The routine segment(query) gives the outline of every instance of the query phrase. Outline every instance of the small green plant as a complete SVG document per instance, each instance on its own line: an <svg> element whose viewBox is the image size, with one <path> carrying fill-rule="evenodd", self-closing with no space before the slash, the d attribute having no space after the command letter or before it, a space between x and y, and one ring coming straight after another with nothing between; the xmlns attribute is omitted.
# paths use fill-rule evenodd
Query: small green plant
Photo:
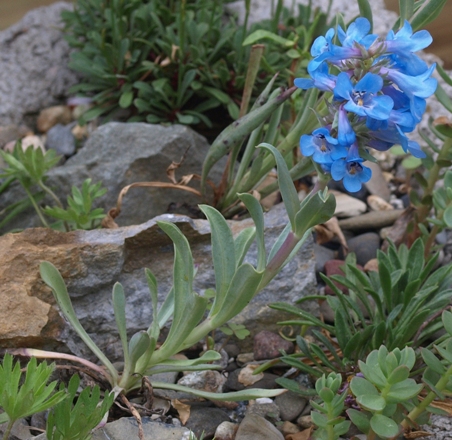
<svg viewBox="0 0 452 440"><path fill-rule="evenodd" d="M422 384L418 372L411 371L416 363L416 354L410 346L401 350L397 348L390 352L384 345L368 354L365 362L359 360L357 373L352 377L349 386L341 384L342 380L340 374L332 373L327 377L323 375L316 383L316 393L324 402L323 406L313 401L312 406L320 412L312 412L312 420L318 428L313 437L329 440L337 439L339 432L334 431L332 427L342 427L338 430L347 429L341 417L345 406L350 407L345 412L353 424L371 440L397 438L412 427L427 423L431 413L443 413L432 405L435 399L444 400L446 394L452 393L452 312L444 311L442 315L442 323L446 332L445 340L433 348L441 355L442 361L429 348L422 348L423 371ZM429 389L428 394L421 399L418 398L425 387Z"/></svg>
<svg viewBox="0 0 452 440"><path fill-rule="evenodd" d="M342 378L340 374L331 373L327 376L324 375L316 381L315 389L323 404L311 400L311 405L316 411L311 411L311 416L313 423L318 427L312 438L324 440L335 440L348 431L351 423L342 416L345 407L344 402L347 396L347 392L342 390L342 394L337 394L342 386Z"/></svg>
<svg viewBox="0 0 452 440"><path fill-rule="evenodd" d="M61 390L54 393L57 382L55 381L48 383L54 367L43 362L38 365L36 358L32 358L27 365L24 382L21 384L22 374L20 365L18 361L13 365L13 359L11 355L7 353L4 357L2 364L0 366L0 406L4 411L0 416L0 423L8 423L2 440L7 440L16 421L22 418L27 417L38 412L47 410L65 399L66 395L65 391Z"/></svg>
<svg viewBox="0 0 452 440"><path fill-rule="evenodd" d="M67 200L68 208L65 209L59 198L51 188L46 185L47 172L57 164L60 158L56 154L54 150L49 150L44 153L41 149L30 146L24 151L20 141L15 144L13 152L0 151L1 156L7 165L0 177L7 178L0 188L0 192L6 189L13 181L17 181L22 187L27 195L27 199L14 204L4 211L10 211L7 217L0 222L0 226L7 224L24 209L31 205L35 210L43 226L66 230L81 229L92 229L99 226L101 220L104 216L103 209L99 208L92 209L93 201L105 194L106 189L101 188L101 183L91 184L91 179L86 179L83 183L81 192L77 187L72 186L72 197L68 196ZM39 202L47 195L53 200L56 206L42 208ZM51 224L46 216L57 219L56 223ZM37 193L34 188L38 188Z"/></svg>
<svg viewBox="0 0 452 440"><path fill-rule="evenodd" d="M247 228L234 238L230 228L223 216L211 206L200 205L210 224L212 244L212 257L215 275L215 297L207 314L208 299L192 290L195 268L188 240L174 224L166 222L157 223L175 244L173 285L162 306L158 307L158 287L156 277L147 269L146 276L149 287L153 312L149 329L138 332L128 340L125 307L126 300L123 287L117 282L113 288L113 307L124 356L124 368L119 372L85 331L75 313L62 276L50 262L41 262L40 271L43 280L51 289L62 312L80 337L102 363L103 367L74 356L31 349L18 349L16 353L28 356L65 359L80 362L106 378L110 384L115 396L141 387L141 377L167 371L192 371L218 368L209 362L219 359L220 354L209 350L197 359L181 360L171 359L175 354L194 345L214 330L223 326L243 309L256 294L266 286L286 263L295 255L314 225L325 221L331 217L335 208L335 199L324 192L315 193L300 202L284 160L275 148L270 145L260 145L275 155L278 166L280 188L290 221L279 237L268 255L265 248L263 211L259 203L251 194L241 194L241 199L248 209L255 223L255 228ZM225 394L210 393L188 388L178 385L153 382L153 388L163 388L189 392L202 397L217 400L243 400L264 396L275 396L282 390L247 390ZM258 254L256 267L243 262L250 245L255 239L257 243ZM161 330L171 317L172 321L166 341L157 349L157 341Z"/></svg>
<svg viewBox="0 0 452 440"><path fill-rule="evenodd" d="M50 227L43 214L41 207L37 204L37 198L42 197L46 193L53 199L56 204L62 208L62 205L59 199L51 189L45 185L46 173L57 164L60 158L56 154L55 150L49 150L44 153L41 148L36 148L30 146L24 150L20 141L16 143L12 152L0 151L0 155L7 165L7 166L0 175L0 178L5 178L11 181L15 180L19 182L26 194L30 203L34 208L43 226ZM32 191L37 186L42 193L33 193Z"/></svg>
<svg viewBox="0 0 452 440"><path fill-rule="evenodd" d="M129 121L170 122L193 125L201 123L205 126L217 125L224 126L224 120L237 119L241 110L243 91L247 88L245 102L258 96L270 78L277 72L282 72L278 83L288 85L287 71L300 63L314 37L322 32L326 22L326 15L308 5L298 7L298 11L283 8L283 2L278 0L273 19L253 25L248 32L247 20L251 5L250 0L245 1L246 16L244 25L239 25L234 17L224 15L225 0L175 0L164 2L133 0L127 1L77 0L74 11L64 11L62 15L69 44L75 49L70 66L84 75L84 81L73 88L74 92L91 96L94 106L82 117L86 120L102 115L113 116L122 109ZM250 48L249 44L260 39L255 35L251 43L244 45L244 39L258 28L267 32L267 51L262 53L263 47ZM247 74L254 70L252 84ZM284 50L279 49L284 41Z"/></svg>
<svg viewBox="0 0 452 440"><path fill-rule="evenodd" d="M107 394L101 402L100 388L96 386L92 389L88 387L83 389L78 395L80 380L76 373L71 378L67 387L67 398L55 405L49 413L46 424L46 432L47 440L90 440L92 431L101 423L114 401L114 393ZM60 384L60 392L65 390L64 384Z"/></svg>
<svg viewBox="0 0 452 440"><path fill-rule="evenodd" d="M299 303L308 300L326 300L335 315L334 323L328 324L298 307L283 303L275 303L270 307L296 315L298 319L281 322L282 325L293 325L323 329L337 339L338 345L334 345L331 339L314 329L313 334L317 342L309 342L299 335L296 340L301 352L280 359L301 370L318 376L329 371L346 372L361 359L383 344L389 351L409 345L415 348L426 342L437 331L442 327L440 316L442 310L451 303L452 291L450 284L452 277L452 263L433 271L437 257L425 261L423 241L419 238L410 249L403 245L397 250L394 244L389 245L388 253L377 251L378 273L372 271L366 274L357 268L355 259L350 254L344 265L344 276L336 275L329 278L321 276L336 295L330 296L316 295L302 298ZM348 294L344 294L335 283L348 287ZM312 362L312 367L299 359L306 358Z"/></svg>
<svg viewBox="0 0 452 440"><path fill-rule="evenodd" d="M418 396L423 387L422 383L418 385L415 380L409 377L411 370L415 364L416 358L414 351L411 347L406 347L402 350L396 349L390 352L382 345L379 350L374 350L368 355L365 362L359 360L359 369L364 377L354 376L350 383L350 388L362 410L349 409L347 413L351 420L362 432L366 434L368 439L373 439L376 435L381 438L392 438L402 433L400 424L403 420L405 408L410 405L410 401ZM412 405L417 403L417 398L415 403L411 402Z"/></svg>
<svg viewBox="0 0 452 440"><path fill-rule="evenodd" d="M63 209L58 206L51 207L47 207L42 211L47 215L60 220L68 225L71 230L76 229L93 229L99 226L101 221L105 216L103 208L92 208L94 200L102 196L107 192L107 188L101 188L101 181L95 184L91 184L91 179L89 178L83 182L81 191L75 186L72 187L72 196L67 197L68 209Z"/></svg>

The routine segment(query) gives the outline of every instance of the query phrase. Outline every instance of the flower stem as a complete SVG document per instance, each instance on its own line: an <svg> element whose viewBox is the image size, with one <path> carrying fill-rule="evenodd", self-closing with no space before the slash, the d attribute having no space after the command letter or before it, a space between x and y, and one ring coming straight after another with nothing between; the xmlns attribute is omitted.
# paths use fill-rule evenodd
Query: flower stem
<svg viewBox="0 0 452 440"><path fill-rule="evenodd" d="M15 422L14 420L10 420L5 431L3 438L3 440L8 440L13 426Z"/></svg>
<svg viewBox="0 0 452 440"><path fill-rule="evenodd" d="M43 226L49 228L49 226L45 218L44 217L42 212L40 208L36 202L33 196L29 190L25 185L22 185L34 208Z"/></svg>
<svg viewBox="0 0 452 440"><path fill-rule="evenodd" d="M430 404L437 396L433 391L430 391L423 401L418 404L408 415L406 419L402 423L402 427L406 430L409 426L408 421L415 421L426 409ZM449 380L452 375L452 364L448 369L438 381L435 385L435 388L441 392L447 385Z"/></svg>

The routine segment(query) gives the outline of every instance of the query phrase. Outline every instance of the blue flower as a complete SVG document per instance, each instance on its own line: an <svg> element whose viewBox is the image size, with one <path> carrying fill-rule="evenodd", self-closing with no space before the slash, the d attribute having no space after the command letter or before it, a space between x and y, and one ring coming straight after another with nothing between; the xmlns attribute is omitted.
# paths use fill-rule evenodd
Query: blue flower
<svg viewBox="0 0 452 440"><path fill-rule="evenodd" d="M431 76L436 66L435 62L431 67L421 74L416 76L411 76L403 73L395 69L383 67L380 69L380 73L384 75L395 84L397 85L399 89L405 93L410 100L410 108L411 112L416 119L420 120L425 109L425 104L424 99L429 97L435 92L437 85L437 80Z"/></svg>
<svg viewBox="0 0 452 440"><path fill-rule="evenodd" d="M359 156L358 147L355 142L350 148L346 158L337 160L331 165L331 175L334 180L337 181L343 180L344 187L350 192L356 192L360 190L363 184L369 181L372 174L371 169L363 165L362 166L363 159Z"/></svg>
<svg viewBox="0 0 452 440"><path fill-rule="evenodd" d="M328 164L339 158L347 156L347 149L343 146L339 145L337 139L333 138L327 128L322 127L313 131L312 135L302 135L300 141L300 147L304 156L312 156L314 161L320 164Z"/></svg>
<svg viewBox="0 0 452 440"><path fill-rule="evenodd" d="M296 78L294 81L294 85L299 88L304 89L316 88L322 91L332 91L336 84L336 76L332 75L328 73L328 65L322 62L316 70L312 71L308 68L308 72L310 73L312 79L304 78Z"/></svg>
<svg viewBox="0 0 452 440"><path fill-rule="evenodd" d="M430 45L433 40L432 37L428 31L424 30L419 31L413 34L411 24L405 20L404 25L396 34L391 30L388 34L385 43L385 51L389 53L395 53L404 55L408 52L415 52L424 49Z"/></svg>
<svg viewBox="0 0 452 440"><path fill-rule="evenodd" d="M349 146L354 143L356 139L356 135L348 118L348 114L343 105L341 105L338 110L338 140L341 145Z"/></svg>
<svg viewBox="0 0 452 440"><path fill-rule="evenodd" d="M366 18L360 17L348 26L346 33L339 25L338 28L338 37L343 47L356 47L357 44L361 45L367 49L377 40L377 35L372 34L368 34L371 28L370 22Z"/></svg>
<svg viewBox="0 0 452 440"><path fill-rule="evenodd" d="M374 119L383 120L388 118L394 104L393 100L388 96L375 94L380 91L383 86L383 80L380 76L373 73L366 73L362 79L357 82L354 87L346 72L342 72L338 75L334 92L334 98L339 101L344 99L348 101L344 106L345 110L355 113L360 116L369 116Z"/></svg>

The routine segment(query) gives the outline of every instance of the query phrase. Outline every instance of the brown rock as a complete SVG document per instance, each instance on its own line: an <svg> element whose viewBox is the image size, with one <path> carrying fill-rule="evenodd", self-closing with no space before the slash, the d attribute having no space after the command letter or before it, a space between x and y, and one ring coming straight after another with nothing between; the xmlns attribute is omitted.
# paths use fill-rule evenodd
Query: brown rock
<svg viewBox="0 0 452 440"><path fill-rule="evenodd" d="M272 359L281 356L281 351L284 351L289 354L293 353L294 349L293 343L284 339L277 334L269 331L263 330L257 334L254 338L254 360Z"/></svg>
<svg viewBox="0 0 452 440"><path fill-rule="evenodd" d="M28 127L24 126L19 126L11 124L4 126L0 126L0 148L4 148L4 146L10 142L15 142L24 136L32 133Z"/></svg>
<svg viewBox="0 0 452 440"><path fill-rule="evenodd" d="M45 133L51 128L55 125L59 123L63 125L69 124L72 120L72 114L71 109L67 106L60 105L56 106L49 107L41 111L38 117L37 122L37 127L39 131Z"/></svg>

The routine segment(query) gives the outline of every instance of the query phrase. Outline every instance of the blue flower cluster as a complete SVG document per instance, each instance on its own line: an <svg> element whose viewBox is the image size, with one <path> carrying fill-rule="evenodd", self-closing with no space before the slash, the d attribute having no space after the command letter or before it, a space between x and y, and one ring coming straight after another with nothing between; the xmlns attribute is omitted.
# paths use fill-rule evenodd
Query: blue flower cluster
<svg viewBox="0 0 452 440"><path fill-rule="evenodd" d="M305 156L309 156L337 181L342 180L346 189L351 192L357 192L371 177L371 170L363 164L369 147L381 151L387 150L395 144L400 144L404 150L419 158L426 157L418 143L409 139L406 134L412 132L420 121L426 108L426 99L436 91L437 81L431 77L436 65L429 66L414 53L428 46L433 41L429 32L424 30L414 33L408 21L396 34L392 30L385 39L369 33L371 26L366 18L357 18L345 31L338 25L337 34L333 28L315 40L311 49L312 59L307 67L310 78L296 78L294 84L301 89L315 88L333 95L327 103L328 115L319 116L322 126L309 135L302 135L300 142L301 151ZM335 37L340 45L334 44Z"/></svg>

